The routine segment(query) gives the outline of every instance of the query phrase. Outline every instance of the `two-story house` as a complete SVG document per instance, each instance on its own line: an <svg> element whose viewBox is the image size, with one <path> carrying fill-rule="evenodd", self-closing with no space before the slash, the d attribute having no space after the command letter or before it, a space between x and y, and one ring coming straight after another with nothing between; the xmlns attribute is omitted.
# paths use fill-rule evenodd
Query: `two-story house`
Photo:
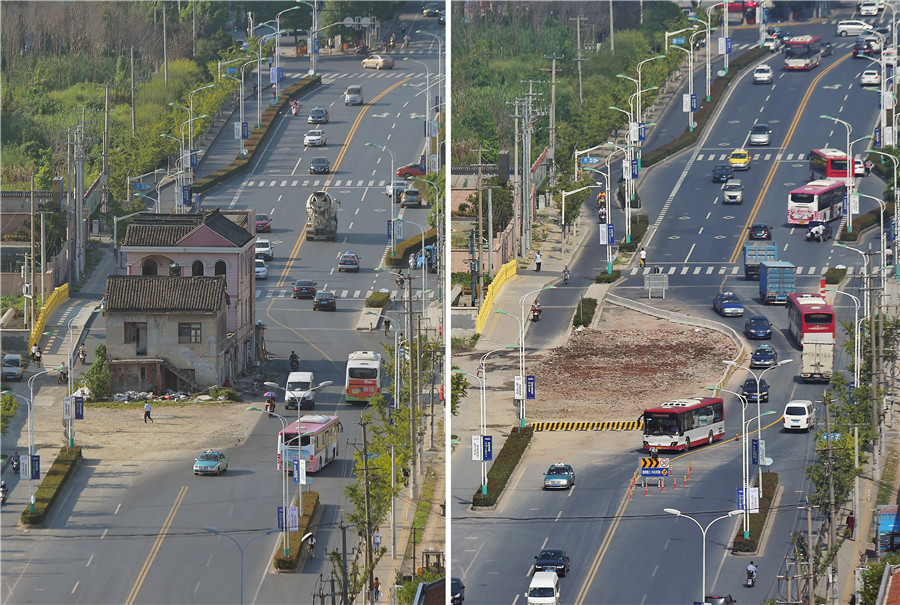
<svg viewBox="0 0 900 605"><path fill-rule="evenodd" d="M169 390L195 392L224 382L226 371L226 352L231 342L226 338L228 297L225 291L225 276L180 277L176 276L108 276L105 289L106 337L107 361L112 377L113 392L132 390L149 390L159 393Z"/></svg>
<svg viewBox="0 0 900 605"><path fill-rule="evenodd" d="M255 213L251 210L224 212L217 209L211 211L178 215L143 213L135 217L128 226L120 253L123 257L127 276L171 276L175 277L222 276L225 282L227 328L226 341L220 348L225 357L224 379L233 382L240 372L251 369L260 356L258 331L255 320L255 233ZM165 356L164 350L157 354Z"/></svg>

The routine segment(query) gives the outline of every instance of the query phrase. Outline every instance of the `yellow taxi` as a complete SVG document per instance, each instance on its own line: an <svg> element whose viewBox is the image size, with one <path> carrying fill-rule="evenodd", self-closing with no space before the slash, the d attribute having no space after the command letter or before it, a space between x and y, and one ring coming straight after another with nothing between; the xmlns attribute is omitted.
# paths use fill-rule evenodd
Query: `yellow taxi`
<svg viewBox="0 0 900 605"><path fill-rule="evenodd" d="M749 152L745 149L736 149L729 155L729 165L735 170L749 170L751 160Z"/></svg>

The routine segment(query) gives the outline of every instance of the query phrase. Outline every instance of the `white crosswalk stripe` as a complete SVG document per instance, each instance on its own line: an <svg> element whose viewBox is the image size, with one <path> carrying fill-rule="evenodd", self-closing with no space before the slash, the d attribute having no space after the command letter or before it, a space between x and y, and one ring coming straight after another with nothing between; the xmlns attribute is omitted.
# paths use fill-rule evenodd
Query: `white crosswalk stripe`
<svg viewBox="0 0 900 605"><path fill-rule="evenodd" d="M733 276L743 275L743 269L741 265L733 265L693 266L685 265L680 266L680 271L678 265L673 265L667 269L663 268L661 270L669 275L700 275L698 274L710 275L714 273L721 275L729 274ZM826 268L821 268L814 266L806 267L796 267L796 275L808 277L820 275ZM640 267L638 266L631 269L628 273L631 277L645 275L652 271L652 267ZM846 275L850 277L854 276L854 266L848 266ZM392 296L396 293L392 292Z"/></svg>
<svg viewBox="0 0 900 605"><path fill-rule="evenodd" d="M367 188L375 187L382 188L387 185L387 181L382 179L377 181L373 179L368 181L359 180L355 183L349 179L345 181L340 179L331 180L327 179L323 181L333 187L358 188ZM288 186L288 180L267 182L262 180L258 182L254 180L247 181L246 187L284 187ZM292 180L289 187L297 187L298 185L305 188L310 187L318 189L324 182L320 179L311 180L307 179L302 181L296 180Z"/></svg>
<svg viewBox="0 0 900 605"><path fill-rule="evenodd" d="M294 291L290 290L273 288L268 290L263 283L263 287L258 287L255 293L255 298L291 298ZM362 290L354 290L351 296L351 291L346 289L339 292L335 292L335 296L340 299L347 300L364 300L373 294L374 290L369 290L364 293ZM389 295L392 300L400 300L406 297L406 293L395 290L390 290ZM435 297L436 293L432 291L428 293L427 298L432 299ZM421 299L421 292L414 293L414 298ZM327 282L321 289L324 291L328 290Z"/></svg>

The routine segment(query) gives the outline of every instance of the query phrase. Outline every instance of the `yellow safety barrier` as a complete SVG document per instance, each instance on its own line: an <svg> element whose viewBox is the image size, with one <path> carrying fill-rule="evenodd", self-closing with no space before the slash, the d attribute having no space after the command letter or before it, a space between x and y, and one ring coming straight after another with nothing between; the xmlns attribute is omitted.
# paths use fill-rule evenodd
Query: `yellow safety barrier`
<svg viewBox="0 0 900 605"><path fill-rule="evenodd" d="M57 287L45 301L35 322L29 338L28 348L30 352L31 347L39 341L45 327L50 314L61 304L69 299L69 284L64 284L63 286Z"/></svg>
<svg viewBox="0 0 900 605"><path fill-rule="evenodd" d="M633 431L642 429L642 421L591 421L579 422L549 421L530 423L529 425L535 431L607 431L615 430L624 431Z"/></svg>
<svg viewBox="0 0 900 605"><path fill-rule="evenodd" d="M508 283L517 273L517 262L513 260L501 266L500 270L496 273L484 296L484 299L476 319L476 331L480 333L483 329L486 321L491 312L495 297L498 296L504 285Z"/></svg>

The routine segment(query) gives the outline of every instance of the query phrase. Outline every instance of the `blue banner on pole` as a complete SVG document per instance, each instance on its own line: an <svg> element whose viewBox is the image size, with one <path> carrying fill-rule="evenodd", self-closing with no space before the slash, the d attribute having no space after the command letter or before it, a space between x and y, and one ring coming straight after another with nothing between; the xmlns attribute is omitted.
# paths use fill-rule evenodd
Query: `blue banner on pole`
<svg viewBox="0 0 900 605"><path fill-rule="evenodd" d="M529 374L526 378L526 399L532 400L535 399L536 393L536 383L535 376Z"/></svg>
<svg viewBox="0 0 900 605"><path fill-rule="evenodd" d="M484 435L482 439L483 439L482 448L482 461L492 461L492 436Z"/></svg>
<svg viewBox="0 0 900 605"><path fill-rule="evenodd" d="M636 158L631 160L631 177L633 180L638 178L639 174L638 160Z"/></svg>
<svg viewBox="0 0 900 605"><path fill-rule="evenodd" d="M881 130L880 125L879 127L875 127L874 132L873 138L874 146L879 149L882 145L881 140Z"/></svg>
<svg viewBox="0 0 900 605"><path fill-rule="evenodd" d="M607 226L608 230L607 241L608 245L615 245L615 228L613 223L609 223Z"/></svg>
<svg viewBox="0 0 900 605"><path fill-rule="evenodd" d="M40 479L40 455L32 455L30 458L31 462L30 467L31 474L29 479L36 480Z"/></svg>
<svg viewBox="0 0 900 605"><path fill-rule="evenodd" d="M759 465L759 439L752 439L751 446L751 456L752 464Z"/></svg>
<svg viewBox="0 0 900 605"><path fill-rule="evenodd" d="M726 54L730 55L732 52L732 38L729 37L725 39L726 50Z"/></svg>
<svg viewBox="0 0 900 605"><path fill-rule="evenodd" d="M279 66L277 69L277 79L278 83L281 83L284 79L284 68Z"/></svg>
<svg viewBox="0 0 900 605"><path fill-rule="evenodd" d="M646 126L644 122L640 122L639 124L638 131L638 137L639 141L643 142L646 138Z"/></svg>
<svg viewBox="0 0 900 605"><path fill-rule="evenodd" d="M690 103L691 107L691 111L692 113L697 111L698 107L698 102L697 95L695 94L691 94Z"/></svg>
<svg viewBox="0 0 900 605"><path fill-rule="evenodd" d="M78 420L84 419L84 397L78 396L74 397L75 411L75 419Z"/></svg>
<svg viewBox="0 0 900 605"><path fill-rule="evenodd" d="M182 203L185 205L190 205L190 185L182 185Z"/></svg>
<svg viewBox="0 0 900 605"><path fill-rule="evenodd" d="M241 135L242 139L246 139L245 140L249 138L249 127L248 122L245 121L241 123Z"/></svg>
<svg viewBox="0 0 900 605"><path fill-rule="evenodd" d="M849 215L848 194L844 193L842 200L842 214L845 216Z"/></svg>

